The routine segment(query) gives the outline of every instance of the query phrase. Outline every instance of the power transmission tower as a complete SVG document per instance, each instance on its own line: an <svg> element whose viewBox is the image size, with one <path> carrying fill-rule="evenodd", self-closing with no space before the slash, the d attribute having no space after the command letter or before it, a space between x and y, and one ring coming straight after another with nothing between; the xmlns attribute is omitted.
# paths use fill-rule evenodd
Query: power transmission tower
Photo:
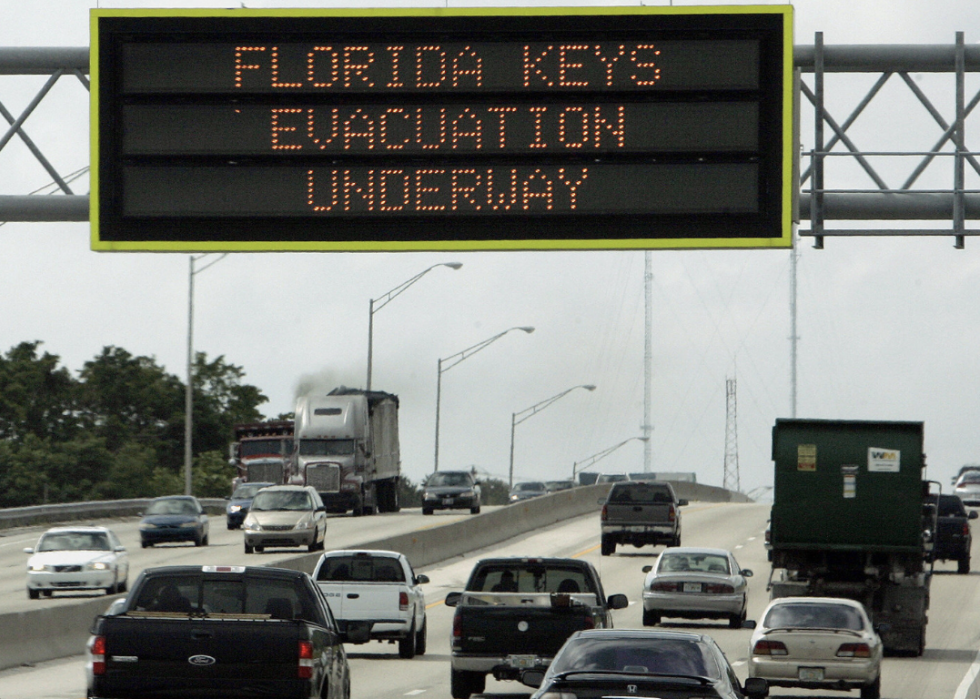
<svg viewBox="0 0 980 699"><path fill-rule="evenodd" d="M726 412L726 425L723 488L733 492L740 492L740 482L738 461L736 379L726 379L726 393L727 397Z"/></svg>

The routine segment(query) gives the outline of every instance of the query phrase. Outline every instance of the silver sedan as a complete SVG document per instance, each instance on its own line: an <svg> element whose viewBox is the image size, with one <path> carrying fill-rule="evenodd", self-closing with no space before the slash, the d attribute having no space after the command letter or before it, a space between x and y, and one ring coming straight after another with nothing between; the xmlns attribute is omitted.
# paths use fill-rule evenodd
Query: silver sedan
<svg viewBox="0 0 980 699"><path fill-rule="evenodd" d="M980 505L980 471L968 471L961 475L954 486L954 494L958 495L965 505L972 506L976 506Z"/></svg>
<svg viewBox="0 0 980 699"><path fill-rule="evenodd" d="M655 566L644 566L643 571L647 573L642 594L643 602L643 626L652 626L660 623L662 617L674 617L690 619L728 619L730 628L741 628L746 617L747 591L747 578L752 576L752 571L740 568L732 553L723 549L686 547L668 547L660 555Z"/></svg>

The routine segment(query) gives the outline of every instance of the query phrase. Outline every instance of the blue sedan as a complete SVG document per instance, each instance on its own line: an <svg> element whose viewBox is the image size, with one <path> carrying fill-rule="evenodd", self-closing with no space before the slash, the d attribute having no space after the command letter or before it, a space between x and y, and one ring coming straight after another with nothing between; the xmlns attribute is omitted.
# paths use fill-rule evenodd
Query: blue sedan
<svg viewBox="0 0 980 699"><path fill-rule="evenodd" d="M152 499L139 525L142 548L165 542L193 542L195 546L206 546L208 542L209 525L208 517L197 499L192 496L167 496Z"/></svg>
<svg viewBox="0 0 980 699"><path fill-rule="evenodd" d="M242 524L248 512L255 494L262 488L276 484L270 482L246 482L238 485L231 496L226 507L226 521L228 530L239 528Z"/></svg>

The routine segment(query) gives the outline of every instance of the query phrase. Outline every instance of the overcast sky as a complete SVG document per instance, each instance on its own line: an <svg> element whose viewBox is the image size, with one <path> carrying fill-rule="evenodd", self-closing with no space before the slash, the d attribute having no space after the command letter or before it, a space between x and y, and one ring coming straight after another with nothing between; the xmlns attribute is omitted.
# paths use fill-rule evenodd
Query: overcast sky
<svg viewBox="0 0 980 699"><path fill-rule="evenodd" d="M643 420L644 252L574 252L356 253L241 253L230 255L195 277L194 348L239 366L271 400L260 408L269 416L292 411L297 385L310 378L328 387L365 384L369 302L437 262L460 261L462 269L437 268L375 316L373 387L400 395L403 470L415 481L433 470L437 362L513 326L534 326L534 334L512 332L443 375L439 468L470 467L507 479L512 415L581 383L597 385L595 392L576 390L515 428L515 480L565 478L576 463L639 434ZM954 250L951 237L827 239L824 250L814 250L808 237L798 247L798 417L924 421L930 477L946 482L961 464L980 461L978 338L980 334L980 240L968 238L965 250ZM695 471L699 482L721 486L725 454L727 378L737 378L737 439L740 482L746 492L771 485L770 432L776 418L790 416L790 255L789 251L654 251L653 255L653 471ZM188 307L188 254L91 252L87 223L9 223L0 227L0 351L36 339L74 373L108 345L154 358L169 371L185 379ZM965 31L967 44L980 42L980 7L975 1L807 1L795 3L795 44L811 45L818 30L827 44L954 44L956 31ZM63 175L88 167L88 95L76 79L63 78L26 123L25 130ZM0 46L88 46L88 1L0 0ZM895 78L849 132L864 151L929 150L942 131ZM51 180L16 138L0 154L0 194L25 194L42 189ZM878 76L827 77L827 97L830 113L841 122ZM0 102L19 116L45 78L0 76ZM948 121L954 120L953 76L913 76ZM634 440L594 465L597 471L643 471L643 444ZM877 161L890 186L899 187L917 159ZM949 189L953 180L948 160L929 169L920 186ZM844 166L828 175L827 186L872 187L871 182ZM227 6L220 3L101 2L100 7ZM338 7L346 3L246 2L246 7ZM812 108L803 104L803 150L813 146ZM979 151L976 114L967 123L967 146ZM967 101L980 90L980 79L968 74ZM531 3L449 2L450 7ZM76 194L89 191L84 175L73 183ZM968 168L967 188L980 189L977 175ZM413 1L388 6L445 6Z"/></svg>

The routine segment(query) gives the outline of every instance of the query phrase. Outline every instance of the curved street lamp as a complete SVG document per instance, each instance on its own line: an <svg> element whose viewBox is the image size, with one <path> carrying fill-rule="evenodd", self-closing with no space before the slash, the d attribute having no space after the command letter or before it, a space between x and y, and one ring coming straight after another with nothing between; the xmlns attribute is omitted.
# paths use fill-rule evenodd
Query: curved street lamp
<svg viewBox="0 0 980 699"><path fill-rule="evenodd" d="M441 395L441 378L442 374L474 354L478 352L510 332L518 329L529 334L534 332L535 328L531 326L517 326L501 332L485 340L448 357L439 359L437 367L437 387L435 429L434 470L438 472L440 411Z"/></svg>
<svg viewBox="0 0 980 699"><path fill-rule="evenodd" d="M462 263L455 262L439 263L431 266L376 299L370 299L369 318L366 390L370 391L372 383L373 332L373 315L433 269L443 266L456 270L462 267Z"/></svg>
<svg viewBox="0 0 980 699"><path fill-rule="evenodd" d="M631 441L635 440L647 442L650 437L640 436L629 438L580 461L573 463L572 476L572 480L575 480L577 473L591 467L600 460ZM580 468L578 467L582 464L586 464Z"/></svg>
<svg viewBox="0 0 980 699"><path fill-rule="evenodd" d="M510 449L509 487L513 487L514 455L514 449L515 427L552 404L575 389L582 388L591 392L595 390L596 385L578 385L570 388L554 396L521 411L512 414L512 419Z"/></svg>

